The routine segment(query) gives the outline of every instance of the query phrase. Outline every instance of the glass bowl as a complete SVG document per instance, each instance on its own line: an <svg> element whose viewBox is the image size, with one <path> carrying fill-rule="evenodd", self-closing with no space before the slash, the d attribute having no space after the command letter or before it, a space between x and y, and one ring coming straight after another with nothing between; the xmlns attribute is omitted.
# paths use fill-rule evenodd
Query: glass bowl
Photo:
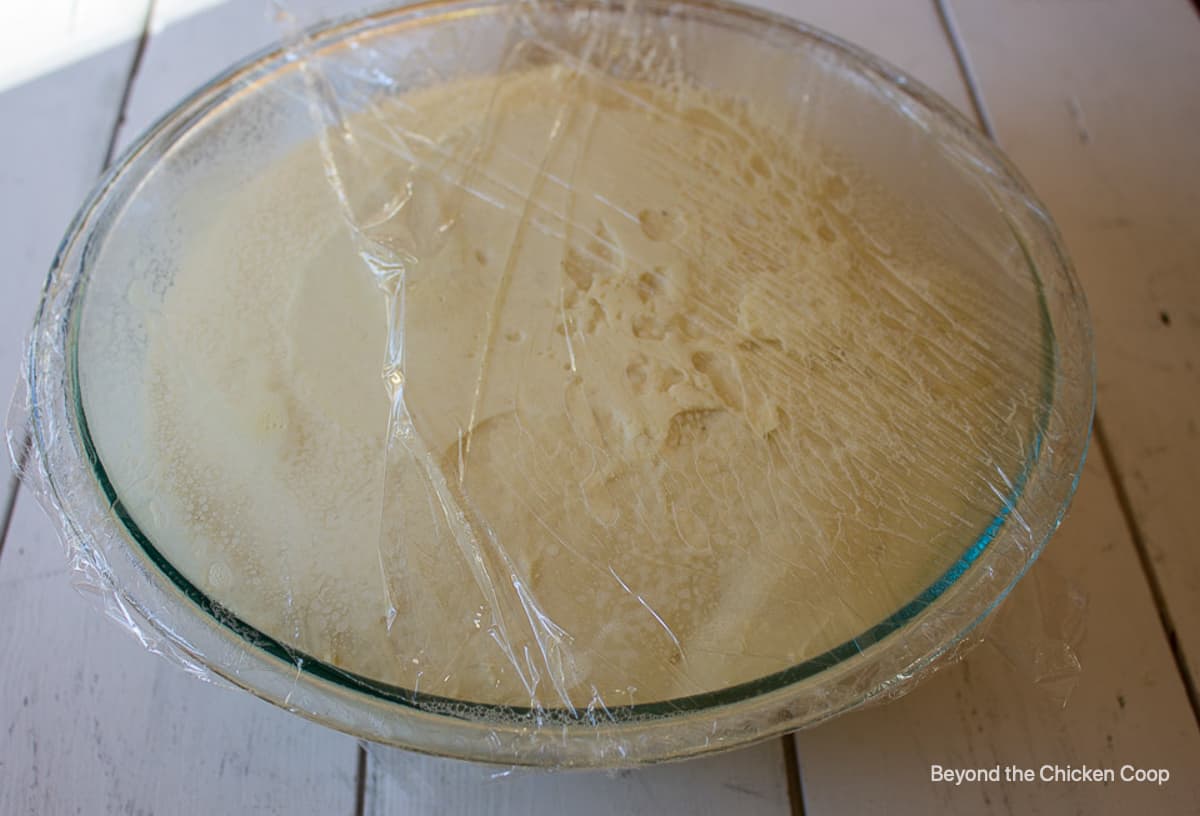
<svg viewBox="0 0 1200 816"><path fill-rule="evenodd" d="M1095 398L1091 337L1084 299L1052 221L1018 173L988 140L934 93L876 58L826 34L780 16L723 2L643 2L632 12L619 4L513 5L472 1L426 3L384 11L310 32L289 47L250 58L200 89L149 130L103 178L68 230L45 287L26 363L27 392L18 394L16 426L31 428L31 475L87 580L106 594L111 612L150 646L205 676L218 676L293 712L360 738L440 755L501 764L568 767L612 767L681 758L734 747L821 722L873 699L904 692L995 608L1032 563L1064 514L1082 468ZM486 705L391 686L323 662L258 630L213 600L181 572L143 530L106 470L87 405L90 383L138 382L138 345L145 342L140 310L169 287L181 236L218 215L224 197L243 184L247 168L265 166L327 126L314 102L313 65L328 77L362 81L363 58L391 60L384 77L367 76L367 87L420 88L453 75L491 72L511 54L513 38L570 47L580 33L627 19L636 13L637 48L669 47L689 81L775 112L801 139L814 131L836 144L881 183L936 216L939 230L928 238L976 274L1006 275L1033 294L1020 318L1036 326L1040 344L1026 360L1041 393L1018 469L998 473L993 521L960 543L958 557L933 583L860 634L784 670L702 694L626 705L580 709ZM139 422L138 388L129 388L125 422ZM340 104L355 106L354 87L332 82ZM201 186L207 191L198 206L187 193Z"/></svg>

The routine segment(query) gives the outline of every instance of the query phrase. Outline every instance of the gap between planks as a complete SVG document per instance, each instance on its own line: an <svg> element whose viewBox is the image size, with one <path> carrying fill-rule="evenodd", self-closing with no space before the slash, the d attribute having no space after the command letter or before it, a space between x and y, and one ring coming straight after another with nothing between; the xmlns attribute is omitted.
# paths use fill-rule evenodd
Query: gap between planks
<svg viewBox="0 0 1200 816"><path fill-rule="evenodd" d="M365 811L367 778L369 757L363 743L357 744L357 755L354 808L354 816L364 816Z"/></svg>
<svg viewBox="0 0 1200 816"><path fill-rule="evenodd" d="M104 161L104 171L108 169L114 160L121 130L126 120L127 109L151 33L157 0L149 0L143 22L142 28L122 94ZM359 743L357 751L354 807L353 816L363 816L365 808L368 758L365 748ZM15 503L15 486L8 510L6 525L11 518L12 507ZM4 539L0 537L0 549Z"/></svg>
<svg viewBox="0 0 1200 816"><path fill-rule="evenodd" d="M22 485L20 475L25 474L32 442L32 438L28 427L23 427L21 441L13 450L19 450L16 463L12 463L15 468L8 481L5 502L0 508L0 556L2 556L5 544L15 511L18 491ZM22 377L19 381L18 389L22 388L24 384ZM0 456L7 455L6 452L0 451ZM13 399L17 399L18 390Z"/></svg>
<svg viewBox="0 0 1200 816"><path fill-rule="evenodd" d="M1097 412L1094 422L1094 432L1096 448L1110 474L1115 495L1126 527L1138 556L1139 563L1146 576L1160 622L1166 636L1171 654L1184 686L1186 694L1198 727L1200 729L1200 702L1195 681L1186 661L1178 640L1177 630L1162 587L1158 579L1142 532L1136 523L1132 505L1111 450L1101 418Z"/></svg>
<svg viewBox="0 0 1200 816"><path fill-rule="evenodd" d="M120 92L119 98L114 108L104 153L96 176L100 177L110 169L118 153L131 104L153 30L152 25L158 9L156 0L147 0L140 22L140 27ZM15 450L21 451L15 472L6 481L0 481L0 555L3 555L3 547L14 521L18 497L24 484L16 474L25 472L25 462L29 452L30 437L27 427L18 431L24 435L20 443L13 446ZM353 801L356 815L363 812L365 772L365 754L360 746L358 755L356 787L357 795ZM27 490L26 499L30 498Z"/></svg>
<svg viewBox="0 0 1200 816"><path fill-rule="evenodd" d="M10 527L20 484L15 474L11 474L5 488L4 501L0 508L0 556L3 555L4 544Z"/></svg>
<svg viewBox="0 0 1200 816"><path fill-rule="evenodd" d="M805 816L805 810L803 794L803 786L798 753L794 733L788 733L781 738L791 816Z"/></svg>
<svg viewBox="0 0 1200 816"><path fill-rule="evenodd" d="M127 113L132 94L152 32L157 5L157 0L148 0L141 30L117 111L117 116L112 129L108 146L106 151L103 170L107 171L116 157L117 147L120 143L121 131L126 121ZM353 808L353 816L363 816L365 809L368 775L368 755L361 742L357 747L357 753ZM10 503L9 514L11 515L11 504L15 504L15 489ZM0 537L0 548L4 543Z"/></svg>
<svg viewBox="0 0 1200 816"><path fill-rule="evenodd" d="M1184 687L1194 720L1200 728L1200 695L1179 644L1175 625L1160 582L1147 548L1144 534L1136 520L1122 474L1111 451L1098 406L1094 412L1091 444L1104 463L1119 506L1120 513L1137 555L1139 563L1149 586L1161 628L1168 642L1173 662ZM997 142L996 132L987 110L979 83L971 66L964 43L947 0L932 0L950 45L979 123L990 140ZM1200 0L1193 0L1194 7L1200 14Z"/></svg>
<svg viewBox="0 0 1200 816"><path fill-rule="evenodd" d="M138 40L114 118L100 171L101 175L108 171L114 159L120 131L125 121L126 111L148 41L156 0L147 0ZM24 473L30 451L31 438L28 428L23 428L24 437L17 449L21 451L19 461L15 463L15 473L11 474L7 483L3 502L0 506L0 555L1 557L15 510L17 496L22 484L18 474ZM23 376L19 381L18 389L23 387ZM19 398L19 390L13 398Z"/></svg>
<svg viewBox="0 0 1200 816"><path fill-rule="evenodd" d="M156 0L148 0L136 46L124 84L111 129L100 172L107 172L115 159L133 90L139 74L150 38L156 9ZM18 447L22 452L20 462L16 463L16 472L10 475L4 488L3 502L0 506L0 557L10 528L22 483L16 474L23 473L29 451L30 439L27 430L25 437ZM356 768L354 816L362 816L365 808L367 776L367 755L365 749L359 744Z"/></svg>
<svg viewBox="0 0 1200 816"><path fill-rule="evenodd" d="M101 172L107 172L114 160L120 132L125 123L127 110L132 94L132 90L141 67L150 35L157 0L148 0L142 22L141 30L118 106L116 118L113 125Z"/></svg>
<svg viewBox="0 0 1200 816"><path fill-rule="evenodd" d="M951 10L948 5L948 0L933 0L936 13L955 60L961 78L966 88L970 102L978 123L991 141L996 142L996 133L983 101L978 81L972 68Z"/></svg>

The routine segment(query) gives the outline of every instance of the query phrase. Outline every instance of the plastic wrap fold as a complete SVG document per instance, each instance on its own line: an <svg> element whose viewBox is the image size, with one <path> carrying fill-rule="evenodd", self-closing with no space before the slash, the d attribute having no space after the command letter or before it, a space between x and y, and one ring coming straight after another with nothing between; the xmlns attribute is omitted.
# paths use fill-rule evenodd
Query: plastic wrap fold
<svg viewBox="0 0 1200 816"><path fill-rule="evenodd" d="M46 286L9 428L9 445L27 480L58 524L83 579L148 647L363 739L464 758L521 765L616 766L694 755L822 721L865 702L900 694L959 647L1026 570L1059 522L1081 467L1092 411L1092 357L1085 305L1051 222L1022 180L992 146L929 91L853 47L771 14L711 3L580 4L447 2L416 5L311 30L306 8L280 3L287 43L215 80L159 122L104 179L71 228ZM1057 683L1077 667L1066 636L1026 660Z"/></svg>

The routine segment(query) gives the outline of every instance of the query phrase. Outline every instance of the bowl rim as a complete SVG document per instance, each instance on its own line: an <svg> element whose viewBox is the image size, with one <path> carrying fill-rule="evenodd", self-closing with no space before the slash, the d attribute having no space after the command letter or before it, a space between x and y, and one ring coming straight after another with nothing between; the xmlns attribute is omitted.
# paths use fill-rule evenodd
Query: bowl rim
<svg viewBox="0 0 1200 816"><path fill-rule="evenodd" d="M1044 397L1033 450L993 520L936 581L881 622L824 653L783 670L725 688L679 698L578 712L567 709L507 706L441 698L376 681L319 661L253 628L199 590L157 550L120 501L92 441L83 405L78 366L78 335L93 243L108 234L102 216L121 186L133 187L154 167L152 152L161 156L231 98L295 65L289 46L276 44L243 60L205 84L163 116L124 152L100 181L71 224L53 262L39 308L27 361L33 439L56 513L85 540L89 532L74 523L68 491L60 491L53 472L44 466L54 441L37 420L52 401L45 392L63 380L45 377L42 343L49 339L35 330L48 321L57 322L54 352L65 361L68 409L63 423L75 449L125 536L122 542L162 575L173 590L240 644L270 655L278 670L333 686L426 716L431 706L465 705L502 714L501 721L488 720L488 729L569 723L612 730L723 709L744 707L757 700L774 699L834 669L847 672L895 642L888 638L963 594L967 573L1003 556L993 546L1009 518L1024 499L1028 479L1047 466L1041 443L1054 414L1058 368L1056 355L1044 372ZM809 41L830 52L899 98L917 105L964 140L994 176L1012 189L1034 215L1057 268L1049 271L1066 282L1068 293L1076 299L1074 316L1083 322L1086 358L1092 357L1086 307L1057 230L1023 178L1000 152L957 111L929 89L874 56L816 28L773 13L719 0L640 0L641 12L662 15L684 12L711 15L703 23L725 20L781 30L786 37ZM383 36L464 14L496 14L511 6L503 0L432 0L317 25L306 34L312 52L334 47L355 35L385 32ZM102 558L101 571L112 590L161 636L208 669L277 704L287 704L205 655L126 588L110 561ZM1041 537L1007 570L998 590L968 610L953 636L911 657L907 664L915 674L952 648L1001 602L1039 554L1047 538ZM1082 470L1094 409L1094 361L1089 368L1090 404L1077 460L1059 464L1070 484L1042 504L1057 512L1051 532L1065 511ZM1015 226L1014 231L1036 280L1046 346L1059 350L1042 281L1043 272ZM856 705L908 678L903 673L880 681L826 716ZM619 11L623 3L584 2L564 8ZM357 735L421 750L427 747L350 730ZM304 709L298 712L339 728L337 719ZM477 724L477 716L431 715ZM48 308L56 296L66 307L58 313ZM766 734L767 728L739 742Z"/></svg>

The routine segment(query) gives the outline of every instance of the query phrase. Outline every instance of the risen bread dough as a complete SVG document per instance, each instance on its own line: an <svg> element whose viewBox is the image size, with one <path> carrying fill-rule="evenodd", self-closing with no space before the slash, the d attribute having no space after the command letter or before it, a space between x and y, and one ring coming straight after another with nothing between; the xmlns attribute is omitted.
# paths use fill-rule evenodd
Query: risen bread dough
<svg viewBox="0 0 1200 816"><path fill-rule="evenodd" d="M1029 369L1029 332L996 317L1030 307L1030 292L955 267L929 240L929 224L832 151L798 147L750 110L706 93L589 80L553 67L496 79L464 81L401 98L355 120L353 144L335 143L330 159L358 232L348 229L314 143L248 182L211 229L195 237L149 331L142 471L111 474L148 538L192 583L248 623L311 656L372 679L433 695L487 703L621 706L725 688L811 659L886 620L937 581L995 520L1024 465L1042 374ZM366 253L394 295L390 367L386 297L358 253Z"/></svg>

